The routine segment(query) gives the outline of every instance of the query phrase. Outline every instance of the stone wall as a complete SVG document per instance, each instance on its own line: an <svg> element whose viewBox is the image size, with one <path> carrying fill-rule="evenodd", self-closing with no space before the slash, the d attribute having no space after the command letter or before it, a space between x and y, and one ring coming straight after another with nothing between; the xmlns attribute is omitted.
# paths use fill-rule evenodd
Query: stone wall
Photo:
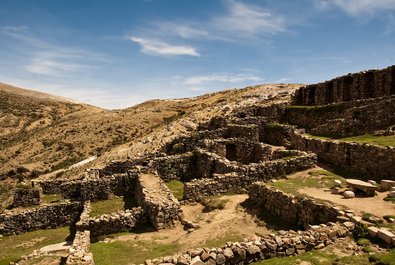
<svg viewBox="0 0 395 265"><path fill-rule="evenodd" d="M88 225L87 229L90 229L91 237L94 238L103 235L118 233L125 231L129 231L133 229L138 223L146 223L146 218L141 207L136 207L129 210L124 210L91 218L88 221Z"/></svg>
<svg viewBox="0 0 395 265"><path fill-rule="evenodd" d="M395 116L393 112L395 108L395 96L390 97L369 99L350 102L344 102L322 106L290 106L286 107L282 122L297 126L317 135L325 135L342 137L352 135L359 135L365 133L372 132L379 129L385 129L395 124Z"/></svg>
<svg viewBox="0 0 395 265"><path fill-rule="evenodd" d="M385 147L376 145L348 142L341 142L334 140L327 140L312 138L295 129L295 127L277 124L276 126L267 126L271 128L266 131L267 143L280 142L287 142L292 148L300 150L309 151L317 154L319 160L366 175L370 178L378 181L385 178L395 180L395 147Z"/></svg>
<svg viewBox="0 0 395 265"><path fill-rule="evenodd" d="M314 200L286 194L279 190L269 187L263 182L254 182L249 188L248 195L249 193L249 200L255 204L264 211L279 217L287 222L307 228L309 225L322 224L322 223L335 222L338 216L342 216L343 213L338 209L332 206L315 202Z"/></svg>
<svg viewBox="0 0 395 265"><path fill-rule="evenodd" d="M182 210L178 201L160 178L156 175L146 173L148 174L140 174L137 180L136 191L136 198L137 202L142 208L148 219L156 229L161 229L173 226L178 221L179 221L182 215Z"/></svg>
<svg viewBox="0 0 395 265"><path fill-rule="evenodd" d="M215 265L234 264L249 264L256 261L278 257L292 256L302 254L307 251L321 249L331 244L334 244L338 238L349 236L355 227L353 223L344 224L334 223L313 227L307 231L285 231L278 235L267 235L253 240L241 242L229 242L224 246L216 248L200 248L189 250L185 253L177 254L172 256L162 257L146 261L145 264L155 265L162 264L173 264L194 265L211 264Z"/></svg>
<svg viewBox="0 0 395 265"><path fill-rule="evenodd" d="M350 74L336 78L326 82L307 86L297 90L293 98L293 105L321 105L338 102L386 96L395 94L395 66L391 66L381 70L371 70L354 74Z"/></svg>
<svg viewBox="0 0 395 265"><path fill-rule="evenodd" d="M40 205L42 200L42 190L38 188L17 188L14 192L13 197L12 207L24 207L36 205Z"/></svg>
<svg viewBox="0 0 395 265"><path fill-rule="evenodd" d="M183 180L192 178L188 177L193 173L192 164L193 154L191 152L183 154L177 155L172 155L161 157L155 158L152 162L152 167L157 171L159 175L164 181L177 180Z"/></svg>
<svg viewBox="0 0 395 265"><path fill-rule="evenodd" d="M224 139L206 140L200 145L206 150L226 158L231 161L236 161L243 164L256 163L266 160L270 159L272 150L270 146L261 143L257 141L251 141L247 139L233 138L228 139Z"/></svg>
<svg viewBox="0 0 395 265"><path fill-rule="evenodd" d="M294 150L290 151L286 150L281 152L275 153L276 157L281 155L284 158L260 163L254 163L240 167L242 170L238 170L238 172L226 172L222 174L215 174L210 178L195 179L184 184L184 199L195 201L202 197L216 195L226 193L238 193L243 191L249 187L254 182L258 180L269 180L274 178L278 178L291 173L309 168L315 165L316 161L316 155Z"/></svg>
<svg viewBox="0 0 395 265"><path fill-rule="evenodd" d="M109 198L111 194L119 195L120 196L126 193L133 194L135 186L135 179L137 175L137 172L129 171L131 172L120 174L115 174L92 179L88 178L84 179L71 181L69 180L53 180L41 181L38 183L42 188L46 194L59 193L66 199L78 199L83 201L88 200L104 200Z"/></svg>
<svg viewBox="0 0 395 265"><path fill-rule="evenodd" d="M90 201L86 201L84 204L82 214L81 212L80 218L76 225L77 230L74 238L73 243L69 250L69 254L66 261L66 265L94 265L93 254L89 251L90 245L90 231L86 229L89 221L89 214L91 209L90 205Z"/></svg>
<svg viewBox="0 0 395 265"><path fill-rule="evenodd" d="M77 221L82 210L82 204L78 202L66 202L68 203L63 203L51 205L47 205L36 208L24 210L15 210L7 211L0 215L0 234L7 235L19 234L30 231L42 229L47 229L61 227L69 225Z"/></svg>

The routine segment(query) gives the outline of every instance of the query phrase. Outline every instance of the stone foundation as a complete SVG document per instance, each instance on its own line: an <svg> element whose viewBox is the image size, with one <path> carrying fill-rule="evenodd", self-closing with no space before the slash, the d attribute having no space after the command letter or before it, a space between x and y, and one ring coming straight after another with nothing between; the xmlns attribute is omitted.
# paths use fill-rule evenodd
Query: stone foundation
<svg viewBox="0 0 395 265"><path fill-rule="evenodd" d="M188 252L175 255L148 260L144 263L148 265L171 264L196 265L211 264L215 265L232 264L249 264L256 261L278 257L292 256L302 254L308 251L316 249L321 249L331 244L335 243L337 239L350 235L354 228L353 224L347 226L342 224L334 223L329 223L331 224L314 227L307 231L284 231L278 235L271 235L260 237L255 240L242 242L228 243L224 246L217 248L200 248L189 250Z"/></svg>

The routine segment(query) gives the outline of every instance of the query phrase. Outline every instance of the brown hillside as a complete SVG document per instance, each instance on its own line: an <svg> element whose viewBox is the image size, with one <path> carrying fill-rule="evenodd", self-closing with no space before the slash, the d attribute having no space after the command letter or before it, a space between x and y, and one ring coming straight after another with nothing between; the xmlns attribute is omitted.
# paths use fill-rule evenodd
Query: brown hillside
<svg viewBox="0 0 395 265"><path fill-rule="evenodd" d="M297 85L282 86L272 85L264 85L238 90L230 90L188 99L153 100L122 110L106 110L87 105L74 103L54 96L16 88L2 84L0 92L1 111L0 128L2 140L0 144L0 174L3 181L0 186L4 188L0 202L9 197L12 186L22 177L27 178L35 178L46 173L45 177L78 177L85 168L101 166L113 159L120 159L130 156L135 156L140 153L153 152L174 136L184 133L196 127L199 122L216 115L225 113L240 105L251 104L267 99L267 95L273 95L283 91L291 91L301 86ZM62 172L58 171L92 156L100 157L84 167Z"/></svg>

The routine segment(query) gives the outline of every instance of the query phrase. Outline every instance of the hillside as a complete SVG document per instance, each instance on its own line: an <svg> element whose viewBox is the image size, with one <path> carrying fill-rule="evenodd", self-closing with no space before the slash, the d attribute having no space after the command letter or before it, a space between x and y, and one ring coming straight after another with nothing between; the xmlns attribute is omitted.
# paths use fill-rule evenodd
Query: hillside
<svg viewBox="0 0 395 265"><path fill-rule="evenodd" d="M54 96L1 84L0 89L1 114L0 123L1 140L0 147L0 174L4 191L2 195L6 198L18 178L35 178L46 173L45 177L76 177L83 172L84 168L104 165L107 161L133 156L150 151L155 151L167 140L196 126L200 122L220 113L230 112L237 105L249 104L271 97L277 93L297 89L299 85L280 86L272 85L265 85L238 90L230 90L188 99L152 100L143 103L123 110L107 110L83 104L76 103ZM65 173L59 171L92 156L100 157L86 167L78 168Z"/></svg>

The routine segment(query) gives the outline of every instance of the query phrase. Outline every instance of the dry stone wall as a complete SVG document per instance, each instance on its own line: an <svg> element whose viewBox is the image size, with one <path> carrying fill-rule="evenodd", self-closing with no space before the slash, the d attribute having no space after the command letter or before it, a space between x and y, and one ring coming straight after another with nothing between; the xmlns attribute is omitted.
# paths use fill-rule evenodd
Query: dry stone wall
<svg viewBox="0 0 395 265"><path fill-rule="evenodd" d="M161 157L155 158L152 163L152 167L157 171L159 175L164 181L176 180L180 180L191 179L190 174L191 175L193 171L192 164L193 154L191 152L183 154L177 155L172 155Z"/></svg>
<svg viewBox="0 0 395 265"><path fill-rule="evenodd" d="M146 219L145 215L141 207L136 207L134 208L120 211L109 214L106 214L89 219L87 223L87 229L90 230L91 236L93 238L103 235L118 233L125 231L129 231L133 229L138 223L145 223Z"/></svg>
<svg viewBox="0 0 395 265"><path fill-rule="evenodd" d="M76 222L78 219L83 207L80 202L67 202L53 205L45 205L37 208L22 210L16 210L6 211L0 215L0 234L9 235L17 234L40 229L48 229L66 226Z"/></svg>
<svg viewBox="0 0 395 265"><path fill-rule="evenodd" d="M291 126L276 124L274 125L268 125L268 129L265 130L266 134L265 142L271 143L282 142L287 142L292 148L300 150L309 151L317 154L319 160L366 175L375 180L388 179L395 180L395 147L385 147L376 145L348 142L341 142L334 140L327 140L312 138L304 134L300 131Z"/></svg>
<svg viewBox="0 0 395 265"><path fill-rule="evenodd" d="M254 182L258 180L268 180L281 177L287 174L313 167L316 163L316 155L294 150L290 151L286 150L274 154L284 158L262 163L254 163L240 166L238 172L233 172L221 174L215 174L210 178L195 179L184 184L184 199L195 201L205 196L209 196L227 193L238 193L243 191L249 187Z"/></svg>
<svg viewBox="0 0 395 265"><path fill-rule="evenodd" d="M297 126L318 135L326 135L342 137L352 135L372 132L378 129L384 129L395 124L395 116L393 112L395 108L395 95L383 98L378 98L348 102L343 102L329 105L319 106L288 106L285 111L282 122Z"/></svg>
<svg viewBox="0 0 395 265"><path fill-rule="evenodd" d="M140 174L137 181L136 190L136 199L138 203L142 208L148 219L156 229L161 229L172 226L182 218L182 210L178 201L162 180L157 176L153 174Z"/></svg>
<svg viewBox="0 0 395 265"><path fill-rule="evenodd" d="M248 195L249 193L249 200L259 207L264 211L277 216L286 221L307 228L311 225L326 223L336 221L338 216L342 216L343 212L332 206L315 202L314 200L286 194L284 192L268 186L263 182L254 182L249 188Z"/></svg>
<svg viewBox="0 0 395 265"><path fill-rule="evenodd" d="M40 205L42 201L42 190L38 188L18 188L14 191L13 198L12 207L25 207L37 205Z"/></svg>
<svg viewBox="0 0 395 265"><path fill-rule="evenodd" d="M66 199L78 199L83 201L88 200L104 200L109 198L111 194L120 195L124 195L124 193L133 194L135 186L135 179L137 175L137 172L129 171L131 172L120 174L116 174L93 179L89 178L74 181L62 180L53 180L41 181L38 183L42 188L46 194L59 193Z"/></svg>
<svg viewBox="0 0 395 265"><path fill-rule="evenodd" d="M327 81L323 83L315 84L307 86L296 91L293 100L293 105L323 105L331 103L378 97L386 96L395 94L395 66L391 66L381 70L371 70L354 74L350 74Z"/></svg>
<svg viewBox="0 0 395 265"><path fill-rule="evenodd" d="M241 242L229 242L224 246L216 248L198 248L189 250L185 253L178 254L171 256L162 257L146 261L145 264L150 265L168 264L187 265L196 265L211 264L215 265L234 264L249 264L256 261L279 257L292 256L302 254L309 250L321 249L331 244L334 244L338 238L349 236L355 227L353 223L344 224L334 223L330 223L327 225L323 225L313 227L307 231L283 231L278 235L267 235L253 240Z"/></svg>

